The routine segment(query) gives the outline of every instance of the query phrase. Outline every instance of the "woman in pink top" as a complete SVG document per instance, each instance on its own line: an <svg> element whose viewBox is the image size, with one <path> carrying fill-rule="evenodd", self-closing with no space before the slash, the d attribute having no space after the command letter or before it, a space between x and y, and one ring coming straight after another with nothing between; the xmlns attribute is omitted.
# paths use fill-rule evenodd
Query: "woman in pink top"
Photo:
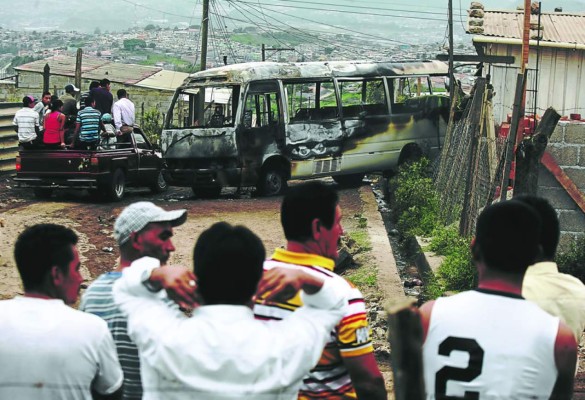
<svg viewBox="0 0 585 400"><path fill-rule="evenodd" d="M44 128L43 143L48 146L55 147L65 147L64 136L64 130L65 116L61 111L63 106L63 102L57 99L52 102L49 107L50 111L45 117L44 122Z"/></svg>

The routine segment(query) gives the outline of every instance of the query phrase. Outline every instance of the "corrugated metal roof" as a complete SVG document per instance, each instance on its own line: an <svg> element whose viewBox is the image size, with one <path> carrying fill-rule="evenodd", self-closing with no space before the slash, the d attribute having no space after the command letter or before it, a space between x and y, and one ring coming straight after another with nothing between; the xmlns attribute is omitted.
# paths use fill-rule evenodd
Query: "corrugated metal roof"
<svg viewBox="0 0 585 400"><path fill-rule="evenodd" d="M93 57L83 56L82 65L82 79L95 80L100 80L107 77L111 82L127 85L131 85L164 90L175 90L189 74L164 70L159 67L155 67L132 64L124 64ZM42 73L46 64L49 64L51 75L58 75L74 78L75 74L76 57L63 55L58 55L45 59L36 61L16 67L15 70L22 71Z"/></svg>
<svg viewBox="0 0 585 400"><path fill-rule="evenodd" d="M555 43L585 44L585 14L551 13L542 13L541 18L541 25L543 28L543 36L540 40ZM522 39L523 23L524 14L522 10L516 11L484 10L483 25L484 33L477 35L499 37L515 39ZM531 23L538 23L538 15L531 15ZM537 34L536 30L531 30L531 39ZM468 21L468 34L471 27L469 24L471 17Z"/></svg>
<svg viewBox="0 0 585 400"><path fill-rule="evenodd" d="M174 90L182 84L189 74L180 72L166 70L162 70L139 82L136 86L169 90Z"/></svg>

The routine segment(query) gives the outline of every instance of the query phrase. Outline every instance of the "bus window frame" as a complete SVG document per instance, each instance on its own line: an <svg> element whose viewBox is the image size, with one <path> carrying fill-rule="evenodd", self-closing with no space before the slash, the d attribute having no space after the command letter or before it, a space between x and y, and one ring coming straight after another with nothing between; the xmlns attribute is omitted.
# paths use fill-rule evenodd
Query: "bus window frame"
<svg viewBox="0 0 585 400"><path fill-rule="evenodd" d="M341 117L339 91L335 82L335 77L330 78L300 79L284 79L280 80L282 87L283 96L282 97L283 104L286 110L284 122L287 125L291 124L316 123L339 120ZM286 85L290 84L294 85L301 84L308 84L316 84L315 99L315 107L306 109L320 109L320 93L322 83L330 83L332 84L335 97L337 115L329 118L311 119L306 119L295 121L290 121L293 118L292 113L289 113L289 94Z"/></svg>
<svg viewBox="0 0 585 400"><path fill-rule="evenodd" d="M360 116L356 116L346 117L343 113L342 95L340 86L340 82L355 81L360 81L365 82L369 81L380 80L383 82L386 107L386 113L367 115L363 116L366 118L371 117L375 117L390 116L392 112L391 104L391 100L389 90L389 86L387 81L386 76L379 75L381 76L373 76L351 77L335 77L334 80L336 88L336 95L338 99L338 105L340 116L338 117L342 120L347 120L360 119ZM363 92L363 85L362 90Z"/></svg>

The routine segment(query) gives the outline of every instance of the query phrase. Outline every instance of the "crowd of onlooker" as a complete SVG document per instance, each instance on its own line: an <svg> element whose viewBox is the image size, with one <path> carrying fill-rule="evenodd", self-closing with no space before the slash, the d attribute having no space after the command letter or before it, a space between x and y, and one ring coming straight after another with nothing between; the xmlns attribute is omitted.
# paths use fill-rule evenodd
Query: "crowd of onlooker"
<svg viewBox="0 0 585 400"><path fill-rule="evenodd" d="M0 302L0 398L5 399L264 399L387 399L386 387L374 356L365 300L357 287L335 272L339 239L344 233L338 195L333 186L316 180L291 187L282 200L280 218L287 244L267 256L261 240L248 228L219 221L204 231L193 244L193 267L170 265L173 231L187 221L187 210L166 210L146 201L129 204L116 219L113 234L119 247L119 259L112 270L98 277L83 293L78 311L69 306L77 302L82 281L76 233L72 229L56 224L31 225L18 236L13 253L24 287L25 295ZM559 273L554 260L559 237L558 219L551 205L541 198L525 196L487 206L479 216L471 251L478 273L478 289L427 302L419 309L424 339L421 351L427 399L571 399L577 360L577 344L585 326L585 286L575 278Z"/></svg>
<svg viewBox="0 0 585 400"><path fill-rule="evenodd" d="M40 103L35 97L27 95L22 98L23 108L15 113L13 124L18 135L19 149L27 149L43 147L48 148L56 148L97 149L100 144L108 145L110 140L116 139L116 143L126 143L130 141L129 136L133 132L135 121L135 106L129 99L129 95L125 89L118 89L117 94L118 101L114 102L111 90L111 82L106 78L99 81L92 81L87 92L82 93L79 97L80 90L74 84L67 84L64 88L65 93L60 97L53 95L49 91L43 92Z"/></svg>

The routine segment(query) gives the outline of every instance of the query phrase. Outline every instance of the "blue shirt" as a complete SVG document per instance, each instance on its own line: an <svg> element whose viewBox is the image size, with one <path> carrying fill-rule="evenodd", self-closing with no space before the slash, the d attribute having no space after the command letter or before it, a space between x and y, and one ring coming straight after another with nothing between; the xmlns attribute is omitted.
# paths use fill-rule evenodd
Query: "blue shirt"
<svg viewBox="0 0 585 400"><path fill-rule="evenodd" d="M89 142L98 141L100 137L100 123L101 113L95 109L90 106L87 106L77 114L76 122L81 124L79 135L79 140L83 142Z"/></svg>

